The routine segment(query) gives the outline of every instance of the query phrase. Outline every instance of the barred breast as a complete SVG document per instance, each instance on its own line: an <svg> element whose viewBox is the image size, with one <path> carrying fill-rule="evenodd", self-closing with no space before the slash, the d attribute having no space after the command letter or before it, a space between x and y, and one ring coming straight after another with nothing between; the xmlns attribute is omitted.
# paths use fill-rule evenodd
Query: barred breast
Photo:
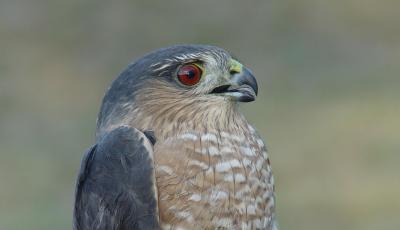
<svg viewBox="0 0 400 230"><path fill-rule="evenodd" d="M201 133L193 131L180 133L179 135L169 137L155 146L155 157L156 177L158 192L160 220L162 229L274 229L274 180L272 174L268 155L264 143L259 137L251 126L247 126L243 131L235 132L228 130L209 131Z"/></svg>

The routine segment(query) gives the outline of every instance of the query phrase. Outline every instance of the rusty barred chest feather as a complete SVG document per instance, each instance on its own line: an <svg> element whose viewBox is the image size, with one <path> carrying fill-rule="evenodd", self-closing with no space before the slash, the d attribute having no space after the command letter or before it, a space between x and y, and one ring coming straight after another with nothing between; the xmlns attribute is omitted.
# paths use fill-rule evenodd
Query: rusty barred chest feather
<svg viewBox="0 0 400 230"><path fill-rule="evenodd" d="M159 209L161 226L164 229L213 229L217 228L234 229L271 229L274 221L274 182L267 152L263 142L257 135L252 127L247 125L239 132L234 132L227 130L210 131L199 133L194 131L181 133L175 136L166 139L155 146L155 162Z"/></svg>

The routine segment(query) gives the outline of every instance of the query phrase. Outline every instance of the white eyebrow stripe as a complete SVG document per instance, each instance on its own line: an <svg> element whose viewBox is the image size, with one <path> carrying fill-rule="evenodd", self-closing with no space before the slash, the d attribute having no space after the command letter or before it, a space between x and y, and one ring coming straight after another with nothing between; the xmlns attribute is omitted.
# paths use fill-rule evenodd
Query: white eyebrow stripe
<svg viewBox="0 0 400 230"><path fill-rule="evenodd" d="M159 71L164 69L168 67L170 64L165 64L163 65L162 65L158 67L154 68L154 71Z"/></svg>

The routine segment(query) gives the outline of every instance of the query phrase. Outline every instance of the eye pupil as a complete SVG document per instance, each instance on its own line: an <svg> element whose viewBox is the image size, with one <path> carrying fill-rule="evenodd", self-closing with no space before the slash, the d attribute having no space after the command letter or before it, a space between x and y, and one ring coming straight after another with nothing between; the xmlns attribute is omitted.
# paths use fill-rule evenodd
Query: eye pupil
<svg viewBox="0 0 400 230"><path fill-rule="evenodd" d="M193 64L187 64L189 65L185 65L180 68L177 74L178 80L183 84L188 86L192 86L196 84L200 81L202 72L200 68L197 65Z"/></svg>
<svg viewBox="0 0 400 230"><path fill-rule="evenodd" d="M191 80L192 79L196 78L196 74L197 74L195 70L191 70L189 71L188 72L188 76Z"/></svg>

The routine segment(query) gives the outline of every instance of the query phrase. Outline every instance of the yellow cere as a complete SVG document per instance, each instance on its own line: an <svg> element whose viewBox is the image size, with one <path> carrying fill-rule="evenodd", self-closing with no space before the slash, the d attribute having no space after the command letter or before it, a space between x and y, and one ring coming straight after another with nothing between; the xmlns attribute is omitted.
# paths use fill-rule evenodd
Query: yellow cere
<svg viewBox="0 0 400 230"><path fill-rule="evenodd" d="M230 71L235 71L233 72L241 73L242 71L243 65L239 62L233 59L231 59L231 66Z"/></svg>

